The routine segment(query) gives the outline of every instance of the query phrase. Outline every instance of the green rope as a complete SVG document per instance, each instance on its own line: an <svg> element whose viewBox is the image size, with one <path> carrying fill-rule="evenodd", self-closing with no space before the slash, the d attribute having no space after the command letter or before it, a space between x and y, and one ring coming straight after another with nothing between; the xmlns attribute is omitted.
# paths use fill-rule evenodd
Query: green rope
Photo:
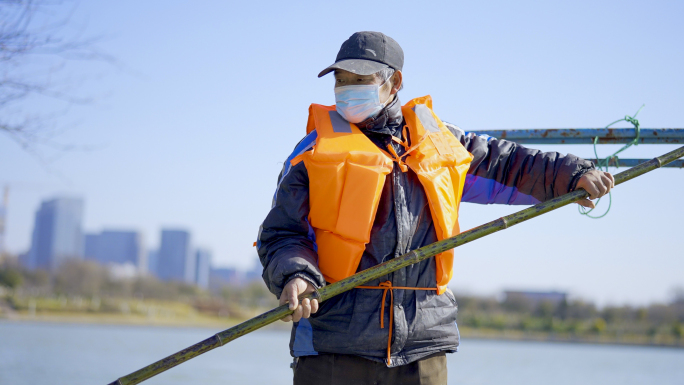
<svg viewBox="0 0 684 385"><path fill-rule="evenodd" d="M640 124L636 117L640 111L644 108L645 104L643 104L633 116L626 115L624 118L614 121L604 128L607 129L618 122L625 121L631 123L635 129L635 138L617 151L604 159L599 158L597 151L598 136L594 138L593 145L594 154L597 161L597 167L602 171L607 172L611 161L615 159L615 165L617 169L619 157L617 155L632 146L637 146L640 138ZM579 213L593 219L599 219L605 217L610 211L612 204L612 193L609 191L609 202L608 207L602 215L598 216L593 216L589 214L595 210L595 208L587 210L582 206L578 206ZM601 200L600 198L596 201L595 206L597 207Z"/></svg>

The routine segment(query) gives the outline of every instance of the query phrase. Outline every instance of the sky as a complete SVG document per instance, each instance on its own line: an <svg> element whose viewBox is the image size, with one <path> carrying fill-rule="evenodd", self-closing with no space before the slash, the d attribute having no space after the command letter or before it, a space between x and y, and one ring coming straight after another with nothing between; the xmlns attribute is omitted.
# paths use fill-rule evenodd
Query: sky
<svg viewBox="0 0 684 385"><path fill-rule="evenodd" d="M214 265L251 269L257 257L253 246L259 225L268 212L281 164L304 134L309 103L334 104L332 77L316 78L319 71L333 62L340 44L357 30L381 31L397 40L405 52L404 88L398 96L404 102L430 93L438 116L467 130L529 128L600 128L646 105L638 117L643 128L684 128L684 54L682 46L684 3L669 1L480 2L440 1L425 3L361 1L331 2L263 2L179 1L147 2L121 0L67 3L40 17L69 19L63 34L79 38L97 37L96 48L116 59L116 63L68 59L55 77L73 94L94 99L91 103L64 105L49 98L35 98L21 108L1 113L45 113L56 133L52 141L76 147L66 152L43 146L27 152L7 135L0 135L0 184L10 186L7 226L8 250L18 254L29 249L34 214L42 200L58 196L81 196L85 202L84 226L87 233L110 229L135 229L143 232L148 249L158 248L161 228L182 228L191 231L194 245L212 250ZM673 289L684 286L684 254L682 236L684 169L660 169L614 189L612 210L604 219L592 220L579 215L575 204L456 249L453 289L462 294L493 295L507 289L567 291L574 297L606 304L642 304L669 301ZM461 205L461 229L468 229L525 207ZM623 157L651 158L676 148L670 145L641 145L623 152ZM539 149L592 157L591 146L535 146ZM598 155L611 155L619 147L602 145Z"/></svg>

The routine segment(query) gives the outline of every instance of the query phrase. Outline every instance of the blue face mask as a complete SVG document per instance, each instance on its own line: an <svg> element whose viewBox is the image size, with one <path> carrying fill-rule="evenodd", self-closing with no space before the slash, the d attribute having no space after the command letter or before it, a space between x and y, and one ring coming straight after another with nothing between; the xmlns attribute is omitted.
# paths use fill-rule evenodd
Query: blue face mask
<svg viewBox="0 0 684 385"><path fill-rule="evenodd" d="M384 86L387 81L381 85L374 84L370 85L354 85L338 87L335 88L336 108L337 112L346 120L351 123L358 123L362 122L370 117L376 116L386 105L389 96L386 101L381 103L379 99L380 88Z"/></svg>

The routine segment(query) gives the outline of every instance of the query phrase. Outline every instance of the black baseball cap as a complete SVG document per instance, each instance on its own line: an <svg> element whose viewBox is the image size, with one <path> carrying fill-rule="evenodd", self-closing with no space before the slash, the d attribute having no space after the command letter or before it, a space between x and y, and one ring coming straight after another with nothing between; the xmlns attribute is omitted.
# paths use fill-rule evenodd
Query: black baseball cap
<svg viewBox="0 0 684 385"><path fill-rule="evenodd" d="M360 75L371 75L383 69L390 67L396 70L402 70L404 58L403 51L397 42L393 39L380 32L363 31L355 33L343 43L337 55L335 63L326 68L318 74L319 78L337 69L345 70Z"/></svg>

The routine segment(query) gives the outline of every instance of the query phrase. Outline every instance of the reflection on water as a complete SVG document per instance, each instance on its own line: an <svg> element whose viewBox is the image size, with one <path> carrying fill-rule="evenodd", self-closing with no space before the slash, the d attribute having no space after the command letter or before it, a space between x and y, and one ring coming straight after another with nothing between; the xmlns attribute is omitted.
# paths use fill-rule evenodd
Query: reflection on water
<svg viewBox="0 0 684 385"><path fill-rule="evenodd" d="M0 322L0 385L70 384L106 384L143 366L210 336L215 331L203 329L60 324L16 323ZM684 349L665 348L469 340L465 338L458 354L449 355L449 384L573 384L584 383L609 385L614 384L684 384ZM289 333L284 331L258 331L192 360L145 382L150 385L225 384L291 384L292 375L288 350Z"/></svg>

